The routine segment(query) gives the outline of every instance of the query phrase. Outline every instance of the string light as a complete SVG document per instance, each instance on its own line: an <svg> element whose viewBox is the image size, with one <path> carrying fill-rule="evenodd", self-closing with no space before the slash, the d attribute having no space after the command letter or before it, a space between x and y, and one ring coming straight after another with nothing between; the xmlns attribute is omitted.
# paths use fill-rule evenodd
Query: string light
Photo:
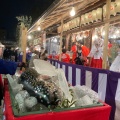
<svg viewBox="0 0 120 120"><path fill-rule="evenodd" d="M73 16L75 16L76 12L75 13L75 8L73 6L70 12L70 15Z"/></svg>

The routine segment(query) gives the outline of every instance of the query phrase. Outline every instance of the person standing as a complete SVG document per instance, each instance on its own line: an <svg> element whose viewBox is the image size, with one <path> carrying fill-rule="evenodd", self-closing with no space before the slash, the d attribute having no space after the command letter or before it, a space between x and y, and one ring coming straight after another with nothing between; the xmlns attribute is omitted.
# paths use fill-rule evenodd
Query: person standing
<svg viewBox="0 0 120 120"><path fill-rule="evenodd" d="M102 61L103 53L103 48L101 43L103 42L101 38L101 42L100 40L95 40L93 44L93 46L88 56L89 58L90 56L90 67L98 68L102 68L102 63L103 59Z"/></svg>
<svg viewBox="0 0 120 120"><path fill-rule="evenodd" d="M70 62L70 58L69 54L66 53L66 49L62 49L61 60L63 62L69 63Z"/></svg>
<svg viewBox="0 0 120 120"><path fill-rule="evenodd" d="M118 50L118 55L117 56L113 62L110 67L110 70L116 72L120 72L120 45L118 49L117 52Z"/></svg>
<svg viewBox="0 0 120 120"><path fill-rule="evenodd" d="M89 48L88 48L80 42L77 42L78 49L80 47L82 51L82 54L81 59L83 63L83 65L88 66L88 58L87 58L90 52Z"/></svg>
<svg viewBox="0 0 120 120"><path fill-rule="evenodd" d="M72 43L71 52L73 53L72 58L72 63L75 64L75 59L77 56L77 47L76 42L74 42Z"/></svg>
<svg viewBox="0 0 120 120"><path fill-rule="evenodd" d="M77 51L77 57L75 59L75 63L79 65L83 65L84 63L83 59L82 58L82 50L81 46L78 46Z"/></svg>

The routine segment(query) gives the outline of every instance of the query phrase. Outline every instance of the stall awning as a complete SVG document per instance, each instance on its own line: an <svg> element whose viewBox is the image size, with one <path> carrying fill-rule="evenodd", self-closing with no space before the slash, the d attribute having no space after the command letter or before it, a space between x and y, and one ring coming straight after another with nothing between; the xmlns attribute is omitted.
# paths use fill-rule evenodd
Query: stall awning
<svg viewBox="0 0 120 120"><path fill-rule="evenodd" d="M39 25L43 30L51 26L56 25L60 23L61 19L68 20L66 19L70 19L70 15L69 13L72 7L74 6L76 11L76 15L78 15L79 12L79 15L83 11L90 8L90 7L92 8L94 9L95 8L90 6L94 6L95 4L98 5L97 3L99 2L100 3L107 2L104 0L55 0L53 3L40 18L34 23L28 31L28 33L33 32L31 31L36 31Z"/></svg>

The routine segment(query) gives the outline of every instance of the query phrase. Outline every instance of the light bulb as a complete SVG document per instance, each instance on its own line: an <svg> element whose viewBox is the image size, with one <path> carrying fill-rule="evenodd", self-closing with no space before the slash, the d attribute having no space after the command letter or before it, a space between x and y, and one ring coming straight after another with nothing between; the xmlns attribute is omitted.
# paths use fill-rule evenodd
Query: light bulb
<svg viewBox="0 0 120 120"><path fill-rule="evenodd" d="M99 36L95 35L93 36L93 40L95 40L99 38L97 37Z"/></svg>
<svg viewBox="0 0 120 120"><path fill-rule="evenodd" d="M28 35L28 39L32 39L31 35Z"/></svg>
<svg viewBox="0 0 120 120"><path fill-rule="evenodd" d="M41 30L40 26L36 29L39 31Z"/></svg>
<svg viewBox="0 0 120 120"><path fill-rule="evenodd" d="M116 32L118 35L120 32L118 29Z"/></svg>
<svg viewBox="0 0 120 120"><path fill-rule="evenodd" d="M105 32L103 32L102 34L104 37L105 33Z"/></svg>
<svg viewBox="0 0 120 120"><path fill-rule="evenodd" d="M115 35L113 35L113 38L116 39L118 37Z"/></svg>
<svg viewBox="0 0 120 120"><path fill-rule="evenodd" d="M73 6L70 12L70 15L73 16L75 16L76 12L75 14L75 8Z"/></svg>

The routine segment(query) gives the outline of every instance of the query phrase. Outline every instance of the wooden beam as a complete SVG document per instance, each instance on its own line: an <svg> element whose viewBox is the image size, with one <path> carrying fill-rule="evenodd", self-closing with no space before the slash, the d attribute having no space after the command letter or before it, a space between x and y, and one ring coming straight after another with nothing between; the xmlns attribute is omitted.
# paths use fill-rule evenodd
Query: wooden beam
<svg viewBox="0 0 120 120"><path fill-rule="evenodd" d="M42 29L44 29L56 23L60 22L61 18L62 17L63 18L71 16L69 15L69 11L67 11L65 15L64 13L64 15L50 23L51 24L45 25L44 24L44 28ZM85 8L86 4L89 4L89 2L87 3L86 1L82 1L84 2L79 5L74 7L76 7L76 13L76 15L78 11L77 10L83 7L84 6ZM80 6L81 6L81 7L80 8Z"/></svg>
<svg viewBox="0 0 120 120"><path fill-rule="evenodd" d="M60 41L60 52L59 61L61 61L62 48L62 43L63 45L62 41L63 33L63 19L62 17L61 24L61 28Z"/></svg>
<svg viewBox="0 0 120 120"><path fill-rule="evenodd" d="M78 4L84 1L85 0L78 0L76 1L72 0L70 3L69 1L65 3L60 7L65 7L71 6L77 4ZM61 9L62 8L60 8L60 9Z"/></svg>
<svg viewBox="0 0 120 120"><path fill-rule="evenodd" d="M23 62L27 63L26 62L26 53L27 39L27 29L23 24L22 29L22 35L21 37L22 39L21 38L22 42L21 41L22 45L21 46L23 54L22 61Z"/></svg>
<svg viewBox="0 0 120 120"><path fill-rule="evenodd" d="M107 68L107 64L108 52L108 43L109 29L109 23L110 22L106 22L105 27L105 35L104 42L103 55L103 64L102 68L105 69ZM106 2L106 12L107 10L106 15L106 21L108 21L110 18L110 12L111 0L106 0L107 4Z"/></svg>

